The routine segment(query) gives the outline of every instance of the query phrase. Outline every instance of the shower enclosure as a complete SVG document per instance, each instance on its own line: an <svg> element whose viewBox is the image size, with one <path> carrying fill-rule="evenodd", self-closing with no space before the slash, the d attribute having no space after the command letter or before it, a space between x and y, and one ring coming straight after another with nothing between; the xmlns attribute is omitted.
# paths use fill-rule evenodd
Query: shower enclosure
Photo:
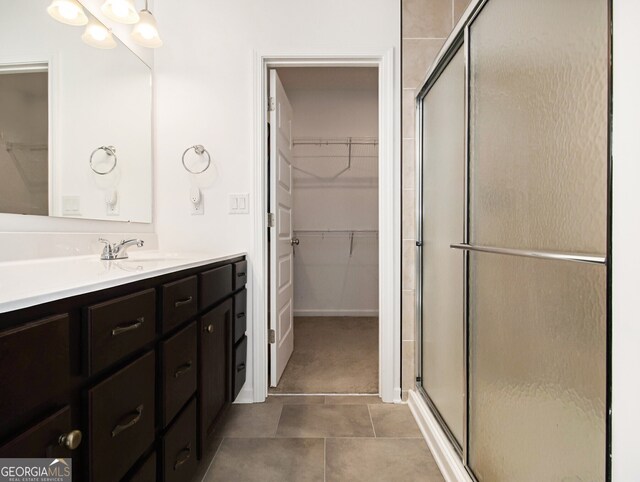
<svg viewBox="0 0 640 482"><path fill-rule="evenodd" d="M610 80L609 3L605 0L487 0L474 3L442 50L417 98L418 139L418 254L419 266L417 386L471 475L479 481L606 480L610 478L609 455L610 227L610 153L609 144Z"/></svg>

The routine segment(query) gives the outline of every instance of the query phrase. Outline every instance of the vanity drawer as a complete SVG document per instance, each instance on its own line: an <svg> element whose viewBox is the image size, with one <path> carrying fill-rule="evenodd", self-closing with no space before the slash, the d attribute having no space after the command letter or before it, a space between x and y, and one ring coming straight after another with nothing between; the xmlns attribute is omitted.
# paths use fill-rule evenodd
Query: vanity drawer
<svg viewBox="0 0 640 482"><path fill-rule="evenodd" d="M151 351L88 391L89 443L89 462L92 482L120 480L140 456L152 444L154 437L155 368L155 353Z"/></svg>
<svg viewBox="0 0 640 482"><path fill-rule="evenodd" d="M224 266L207 271L200 274L200 308L203 309L209 307L232 293L233 270L231 263Z"/></svg>
<svg viewBox="0 0 640 482"><path fill-rule="evenodd" d="M233 400L236 399L246 380L246 372L247 346L247 337L243 336L242 340L235 345L234 350L234 356L233 367L234 371L233 376Z"/></svg>
<svg viewBox="0 0 640 482"><path fill-rule="evenodd" d="M157 459L156 454L154 451L133 474L129 477L125 479L129 482L156 482L157 478Z"/></svg>
<svg viewBox="0 0 640 482"><path fill-rule="evenodd" d="M166 331L174 327L196 315L198 306L197 289L197 276L192 276L187 278L163 285L161 289L162 303L162 317L163 331Z"/></svg>
<svg viewBox="0 0 640 482"><path fill-rule="evenodd" d="M196 402L193 398L187 407L174 424L165 435L162 442L163 454L163 473L165 482L181 482L190 481L194 474L197 467L196 450Z"/></svg>
<svg viewBox="0 0 640 482"><path fill-rule="evenodd" d="M78 432L73 433L73 440L68 436L72 431L71 423L70 408L67 406L39 422L17 437L0 448L0 458L67 458L72 456L72 450L64 446L65 436L76 449L82 435Z"/></svg>
<svg viewBox="0 0 640 482"><path fill-rule="evenodd" d="M163 427L167 426L186 402L193 394L197 387L197 323L193 322L186 328L162 343L163 399L162 422Z"/></svg>
<svg viewBox="0 0 640 482"><path fill-rule="evenodd" d="M233 264L233 291L237 290L246 285L247 279L247 261L243 260Z"/></svg>
<svg viewBox="0 0 640 482"><path fill-rule="evenodd" d="M247 298L247 290L243 288L243 290L234 295L234 316L233 331L234 335L233 342L235 343L239 341L246 332L247 320L246 314Z"/></svg>
<svg viewBox="0 0 640 482"><path fill-rule="evenodd" d="M93 374L107 367L118 360L151 342L155 336L155 289L147 290L91 306L86 309L86 326L88 343L86 369L88 374Z"/></svg>
<svg viewBox="0 0 640 482"><path fill-rule="evenodd" d="M0 332L0 412L2 423L0 429L0 439L48 412L64 403L70 382L70 342L69 319L66 314L45 319Z"/></svg>

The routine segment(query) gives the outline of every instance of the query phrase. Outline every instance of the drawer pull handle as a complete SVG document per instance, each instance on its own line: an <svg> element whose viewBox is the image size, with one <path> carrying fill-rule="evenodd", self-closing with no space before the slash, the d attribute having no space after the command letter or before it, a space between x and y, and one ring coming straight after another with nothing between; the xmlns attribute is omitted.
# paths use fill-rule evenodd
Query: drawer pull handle
<svg viewBox="0 0 640 482"><path fill-rule="evenodd" d="M238 319L243 318L245 317L245 313L243 312L239 313L238 312L237 317Z"/></svg>
<svg viewBox="0 0 640 482"><path fill-rule="evenodd" d="M239 278L246 277L246 273L244 272L239 272L238 274L237 272L237 277Z"/></svg>
<svg viewBox="0 0 640 482"><path fill-rule="evenodd" d="M124 325L117 326L116 328L112 329L112 336L114 336L135 330L141 327L145 320L144 317L137 318L135 323Z"/></svg>
<svg viewBox="0 0 640 482"><path fill-rule="evenodd" d="M130 421L125 423L116 425L111 433L112 437L115 437L122 432L134 426L141 419L144 407L143 405L139 405L135 410L135 411L131 413L126 415L126 417L134 416Z"/></svg>
<svg viewBox="0 0 640 482"><path fill-rule="evenodd" d="M189 361L184 364L178 367L175 372L174 375L175 378L178 378L185 373L189 371L192 367L192 361Z"/></svg>
<svg viewBox="0 0 640 482"><path fill-rule="evenodd" d="M237 372L239 372L245 369L246 366L245 363L242 363L237 366Z"/></svg>
<svg viewBox="0 0 640 482"><path fill-rule="evenodd" d="M82 432L79 430L72 430L71 432L64 434L60 435L58 441L59 445L64 447L70 450L74 450L80 446L82 439Z"/></svg>
<svg viewBox="0 0 640 482"><path fill-rule="evenodd" d="M175 301L174 306L175 304L175 308L182 307L180 306L186 305L192 302L193 301L193 297L191 296L187 297L187 298Z"/></svg>
<svg viewBox="0 0 640 482"><path fill-rule="evenodd" d="M185 463L187 462L191 455L191 444L189 443L179 452L176 458L176 460L174 464L174 471L176 470Z"/></svg>
<svg viewBox="0 0 640 482"><path fill-rule="evenodd" d="M213 324L208 324L204 329L206 332L211 333L212 333L214 329Z"/></svg>

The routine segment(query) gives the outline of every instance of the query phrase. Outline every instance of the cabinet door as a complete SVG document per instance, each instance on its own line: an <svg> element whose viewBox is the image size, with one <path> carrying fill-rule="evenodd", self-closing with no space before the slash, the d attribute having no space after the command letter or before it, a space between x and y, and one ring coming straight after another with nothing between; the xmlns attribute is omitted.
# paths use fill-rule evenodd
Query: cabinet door
<svg viewBox="0 0 640 482"><path fill-rule="evenodd" d="M82 433L72 427L70 410L67 406L36 424L17 437L0 448L0 458L72 458L76 462L80 451L72 452L79 446L82 439Z"/></svg>
<svg viewBox="0 0 640 482"><path fill-rule="evenodd" d="M200 450L201 452L208 438L214 430L218 417L231 399L231 378L230 374L231 362L231 334L232 300L229 299L202 317L199 322L200 332L199 405L200 419Z"/></svg>
<svg viewBox="0 0 640 482"><path fill-rule="evenodd" d="M65 397L68 390L70 373L69 319L66 315L56 316L0 332L0 421L0 438L4 438L21 429L27 424L39 418L56 406L66 403Z"/></svg>

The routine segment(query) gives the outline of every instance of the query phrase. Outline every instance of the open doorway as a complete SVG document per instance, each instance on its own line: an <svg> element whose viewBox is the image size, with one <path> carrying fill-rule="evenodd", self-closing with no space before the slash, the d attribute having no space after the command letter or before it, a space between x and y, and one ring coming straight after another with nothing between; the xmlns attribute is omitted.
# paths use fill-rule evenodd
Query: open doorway
<svg viewBox="0 0 640 482"><path fill-rule="evenodd" d="M377 67L284 67L269 70L269 121L268 195L272 226L269 232L269 385L271 394L379 394L379 303L378 182L379 76Z"/></svg>

